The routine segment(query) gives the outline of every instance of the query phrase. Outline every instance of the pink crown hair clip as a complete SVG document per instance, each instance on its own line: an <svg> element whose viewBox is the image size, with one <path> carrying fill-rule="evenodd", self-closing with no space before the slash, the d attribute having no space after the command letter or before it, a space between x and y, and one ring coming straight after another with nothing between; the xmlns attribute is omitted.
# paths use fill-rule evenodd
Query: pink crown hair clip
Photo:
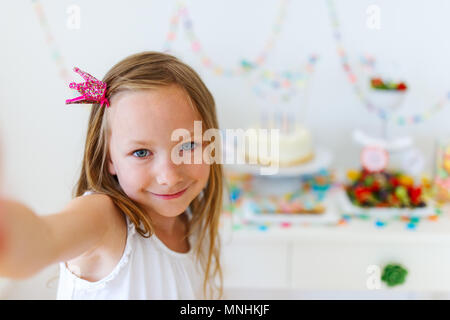
<svg viewBox="0 0 450 320"><path fill-rule="evenodd" d="M77 83L73 82L68 85L72 89L76 89L82 95L73 99L67 99L65 104L72 104L85 103L89 104L94 103L99 103L101 107L105 104L109 108L109 102L106 96L106 90L107 86L106 83L97 79L91 75L75 67L74 70L77 73L86 81L82 83Z"/></svg>

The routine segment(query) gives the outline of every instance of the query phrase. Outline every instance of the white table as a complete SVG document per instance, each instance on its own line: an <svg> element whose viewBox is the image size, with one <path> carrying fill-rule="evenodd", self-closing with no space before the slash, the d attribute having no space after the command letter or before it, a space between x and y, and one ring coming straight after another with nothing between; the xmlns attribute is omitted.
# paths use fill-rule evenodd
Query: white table
<svg viewBox="0 0 450 320"><path fill-rule="evenodd" d="M381 228L376 227L374 222L353 218L346 225L334 226L301 226L285 228L278 226L269 226L266 231L244 227L238 230L231 231L231 219L224 219L222 236L223 240L223 262L225 289L274 290L330 291L337 292L352 291L367 292L371 291L438 292L450 291L450 215L444 212L437 221L421 220L415 230L406 229L406 221L391 221L385 226ZM383 267L389 263L399 263L408 270L405 284L390 288L379 280Z"/></svg>

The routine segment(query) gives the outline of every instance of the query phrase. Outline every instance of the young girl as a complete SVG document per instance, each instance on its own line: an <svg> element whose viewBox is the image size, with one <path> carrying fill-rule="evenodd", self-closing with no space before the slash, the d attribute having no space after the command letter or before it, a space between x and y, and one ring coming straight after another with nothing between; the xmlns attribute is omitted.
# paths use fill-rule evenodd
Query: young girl
<svg viewBox="0 0 450 320"><path fill-rule="evenodd" d="M193 162L175 164L171 157L174 149L178 156L192 156L196 149L206 146L201 137L191 136L189 140L173 141L171 137L174 130L181 128L193 133L194 121L201 121L203 129L218 128L214 99L196 72L175 57L158 52L144 52L130 56L113 66L101 82L77 69L87 83L69 85L84 93L85 99L71 99L67 103L93 103L89 120L82 168L73 199L59 214L38 216L22 203L0 198L0 276L20 278L31 276L49 264L60 262L59 299L196 299L219 298L222 294L222 273L219 259L220 251L218 227L222 204L223 181L222 168L219 163ZM93 93L103 93L101 99L93 99Z"/></svg>

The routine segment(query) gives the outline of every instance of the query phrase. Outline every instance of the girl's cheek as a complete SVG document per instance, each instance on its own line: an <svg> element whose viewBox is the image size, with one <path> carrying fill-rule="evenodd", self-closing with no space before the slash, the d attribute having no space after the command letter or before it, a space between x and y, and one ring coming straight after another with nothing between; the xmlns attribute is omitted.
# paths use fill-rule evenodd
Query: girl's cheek
<svg viewBox="0 0 450 320"><path fill-rule="evenodd" d="M126 189L134 188L138 187L140 184L144 183L149 174L145 168L143 167L135 166L127 164L121 168L121 177L119 177L119 181L123 189L124 188L128 188Z"/></svg>
<svg viewBox="0 0 450 320"><path fill-rule="evenodd" d="M0 201L0 253L2 252L5 246L5 242L6 238L5 233L5 224L3 215L4 215L3 211L7 209L3 208L5 207L5 203L1 201L1 198Z"/></svg>
<svg viewBox="0 0 450 320"><path fill-rule="evenodd" d="M210 167L210 165L208 164L203 163L203 164L194 165L190 166L189 171L190 169L190 175L197 180L202 181L207 181L209 177Z"/></svg>
<svg viewBox="0 0 450 320"><path fill-rule="evenodd" d="M0 255L3 251L5 246L5 240L6 238L4 232L2 228L1 221L0 224Z"/></svg>
<svg viewBox="0 0 450 320"><path fill-rule="evenodd" d="M149 174L144 171L146 170L138 170L134 169L136 170L129 170L125 171L125 178L127 182L127 184L133 185L134 184L140 184L145 181L146 178Z"/></svg>

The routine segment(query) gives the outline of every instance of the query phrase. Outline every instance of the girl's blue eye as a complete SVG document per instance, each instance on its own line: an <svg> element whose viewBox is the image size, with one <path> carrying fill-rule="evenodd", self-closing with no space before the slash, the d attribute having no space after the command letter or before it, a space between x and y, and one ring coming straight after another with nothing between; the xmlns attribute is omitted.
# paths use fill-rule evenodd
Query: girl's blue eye
<svg viewBox="0 0 450 320"><path fill-rule="evenodd" d="M140 149L142 150L138 150L133 153L133 155L135 155L139 158L146 157L148 155L149 151L145 149Z"/></svg>
<svg viewBox="0 0 450 320"><path fill-rule="evenodd" d="M197 143L193 142L190 142L182 144L181 149L183 151L189 151L194 149L197 145Z"/></svg>

